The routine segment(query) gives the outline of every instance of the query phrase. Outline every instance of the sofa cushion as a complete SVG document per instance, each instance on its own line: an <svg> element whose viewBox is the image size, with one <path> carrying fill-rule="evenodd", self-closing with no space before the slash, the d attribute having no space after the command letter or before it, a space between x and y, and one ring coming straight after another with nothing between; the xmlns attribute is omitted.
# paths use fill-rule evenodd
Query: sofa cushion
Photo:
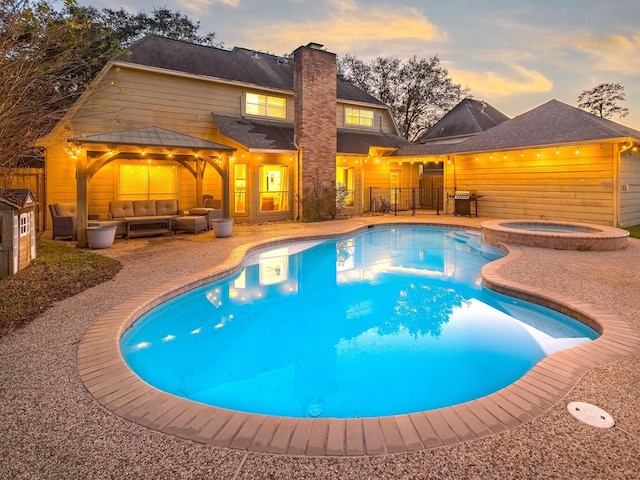
<svg viewBox="0 0 640 480"><path fill-rule="evenodd" d="M133 202L134 216L154 216L157 214L156 205L156 200L136 200Z"/></svg>
<svg viewBox="0 0 640 480"><path fill-rule="evenodd" d="M161 199L156 201L156 215L178 215L178 199Z"/></svg>
<svg viewBox="0 0 640 480"><path fill-rule="evenodd" d="M109 207L110 213L112 218L120 218L130 216L134 216L134 212L133 201L129 200L124 200L122 201L109 201Z"/></svg>
<svg viewBox="0 0 640 480"><path fill-rule="evenodd" d="M57 217L76 217L77 213L77 203L58 203L54 205Z"/></svg>

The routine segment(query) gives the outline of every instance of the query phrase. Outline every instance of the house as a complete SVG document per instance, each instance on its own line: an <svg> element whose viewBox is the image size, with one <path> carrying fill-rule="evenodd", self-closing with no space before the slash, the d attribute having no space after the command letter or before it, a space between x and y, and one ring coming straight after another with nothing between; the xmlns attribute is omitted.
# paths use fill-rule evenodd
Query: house
<svg viewBox="0 0 640 480"><path fill-rule="evenodd" d="M128 53L109 62L86 92L49 135L38 143L46 149L47 203L78 202L78 245L85 245L88 217L108 220L110 200L176 198L184 211L201 205L204 195L223 200L224 214L239 220L262 221L304 218L301 200L315 190L342 183L348 190L346 214L360 214L374 209L381 191L399 211L412 212L417 204L441 213L453 213L453 191L470 190L479 195L478 209L481 216L579 221L618 226L640 224L640 178L637 148L640 132L553 100L512 119L485 103L466 98L413 145L399 135L389 107L358 88L336 80L336 56L314 43L299 47L291 56L282 57L237 47L230 50L202 46L151 35L134 44Z"/></svg>
<svg viewBox="0 0 640 480"><path fill-rule="evenodd" d="M336 80L336 55L313 43L298 48L291 57L282 57L237 47L231 50L202 46L150 35L130 47L130 53L111 60L80 99L52 131L38 143L46 149L47 203L78 201L78 244L83 245L88 215L106 220L110 200L177 198L182 210L201 206L203 194L222 199L226 215L241 220L275 220L299 218L303 215L299 199L314 188L334 187L338 181L348 187L347 213L360 214L369 206L364 179L391 184L388 165L380 166L382 156L410 143L399 135L389 108L360 89Z"/></svg>
<svg viewBox="0 0 640 480"><path fill-rule="evenodd" d="M465 98L446 114L435 124L431 127L415 142L419 144L428 143L432 144L451 143L458 143L494 127L499 124L509 120L509 117L485 102L476 100L469 98Z"/></svg>
<svg viewBox="0 0 640 480"><path fill-rule="evenodd" d="M477 204L481 215L499 218L514 218L576 221L614 226L640 225L640 132L555 100L551 101L458 143L427 143L402 147L392 154L399 161L444 161L444 185L453 189L472 191L481 197Z"/></svg>
<svg viewBox="0 0 640 480"><path fill-rule="evenodd" d="M31 260L36 259L36 202L29 189L10 189L0 188L0 277L13 275L30 264Z"/></svg>

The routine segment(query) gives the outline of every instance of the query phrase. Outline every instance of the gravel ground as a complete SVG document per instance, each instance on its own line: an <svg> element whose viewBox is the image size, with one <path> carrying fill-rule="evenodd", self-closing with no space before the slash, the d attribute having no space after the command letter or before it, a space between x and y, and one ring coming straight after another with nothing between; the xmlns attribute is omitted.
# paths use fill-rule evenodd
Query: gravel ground
<svg viewBox="0 0 640 480"><path fill-rule="evenodd" d="M76 347L84 333L96 318L130 297L172 279L206 269L224 260L234 247L248 242L294 234L341 232L363 223L364 218L318 224L236 225L232 238L214 239L212 233L117 241L112 248L101 252L124 263L116 278L61 302L26 327L0 340L0 479L201 479L539 479L640 479L640 353L588 372L562 402L532 421L508 431L466 443L408 454L339 459L262 455L204 445L162 434L129 422L103 409L85 389L76 372ZM640 329L640 240L631 239L628 249L614 252L573 252L526 248L523 258L502 268L504 277L567 294L613 313ZM578 422L566 412L567 402L580 400L593 403L608 411L617 420L614 429L597 429ZM436 217L418 219L478 226L479 219ZM384 222L390 217L369 217L365 221Z"/></svg>

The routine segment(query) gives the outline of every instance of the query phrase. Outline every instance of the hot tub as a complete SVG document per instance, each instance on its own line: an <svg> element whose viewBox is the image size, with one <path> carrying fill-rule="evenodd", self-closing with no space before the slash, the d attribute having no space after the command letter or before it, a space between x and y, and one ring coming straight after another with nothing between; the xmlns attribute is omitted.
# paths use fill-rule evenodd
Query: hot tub
<svg viewBox="0 0 640 480"><path fill-rule="evenodd" d="M518 220L494 220L481 223L482 235L482 240L490 245L509 244L515 244L535 247L565 250L580 250L585 251L596 250L601 251L622 249L626 247L629 234L628 231L612 227L579 223L552 221Z"/></svg>

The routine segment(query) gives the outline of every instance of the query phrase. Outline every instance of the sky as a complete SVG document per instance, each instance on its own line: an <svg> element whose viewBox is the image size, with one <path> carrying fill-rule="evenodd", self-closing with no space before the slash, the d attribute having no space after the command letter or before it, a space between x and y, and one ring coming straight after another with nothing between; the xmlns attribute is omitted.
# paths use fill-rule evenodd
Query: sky
<svg viewBox="0 0 640 480"><path fill-rule="evenodd" d="M350 53L362 60L371 60L379 56L406 60L411 57L428 58L436 54L454 82L469 88L473 99L483 100L512 118L555 98L575 107L580 93L602 83L620 83L624 88L627 100L619 105L629 108L629 116L611 119L640 131L640 31L637 27L640 0L483 0L191 0L187 1L165 0L156 4L147 0L129 0L125 3L108 0L79 0L82 5L151 13L155 7L167 7L200 22L200 34L213 32L226 49L236 46L278 54L290 53L299 46L313 42L323 44L327 50L341 56Z"/></svg>

